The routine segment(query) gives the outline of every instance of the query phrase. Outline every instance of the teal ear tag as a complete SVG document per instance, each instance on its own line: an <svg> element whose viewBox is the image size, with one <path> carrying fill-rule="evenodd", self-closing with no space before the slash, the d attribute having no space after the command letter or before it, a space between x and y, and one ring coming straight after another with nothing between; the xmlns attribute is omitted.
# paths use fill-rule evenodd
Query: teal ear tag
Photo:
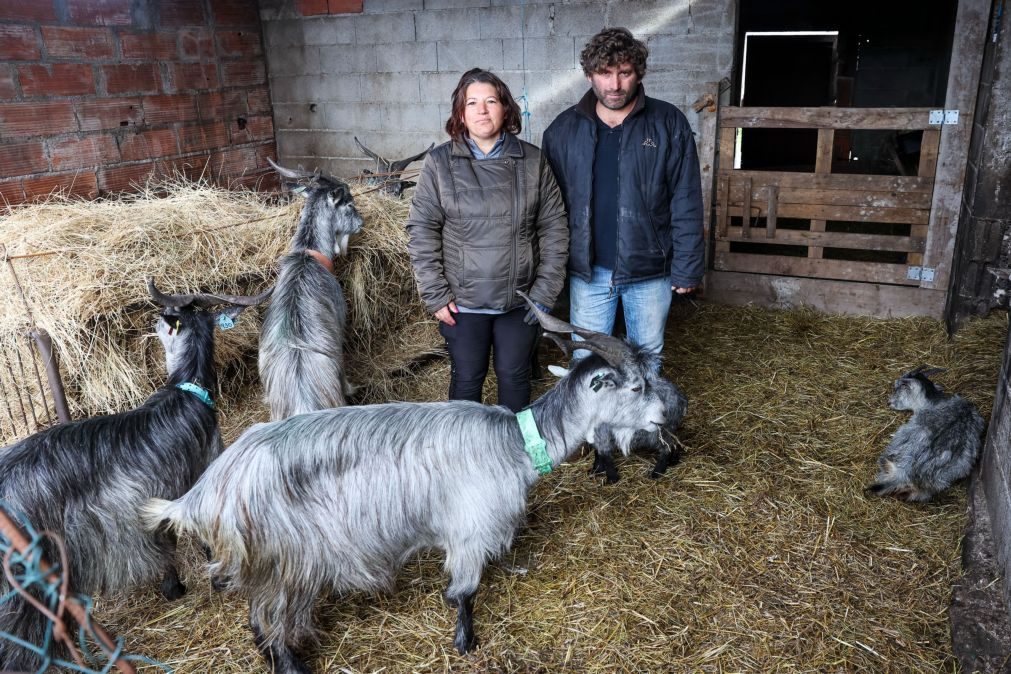
<svg viewBox="0 0 1011 674"><path fill-rule="evenodd" d="M218 315L217 322L218 327L223 331L231 329L235 327L235 321L231 317L223 313Z"/></svg>

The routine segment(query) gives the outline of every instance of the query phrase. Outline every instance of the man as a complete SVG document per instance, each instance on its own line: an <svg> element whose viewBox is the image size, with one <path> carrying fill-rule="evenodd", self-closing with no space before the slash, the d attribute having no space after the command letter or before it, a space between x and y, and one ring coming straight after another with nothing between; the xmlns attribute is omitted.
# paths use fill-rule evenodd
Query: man
<svg viewBox="0 0 1011 674"><path fill-rule="evenodd" d="M661 353L672 293L688 294L699 288L704 272L701 179L694 138L686 118L674 105L646 96L641 81L645 73L648 49L625 28L608 28L595 35L581 52L580 63L592 89L578 103L560 114L543 134L543 149L562 190L570 222L570 252L569 256L571 323L607 334L612 333L619 298L622 304L628 338L654 353Z"/></svg>

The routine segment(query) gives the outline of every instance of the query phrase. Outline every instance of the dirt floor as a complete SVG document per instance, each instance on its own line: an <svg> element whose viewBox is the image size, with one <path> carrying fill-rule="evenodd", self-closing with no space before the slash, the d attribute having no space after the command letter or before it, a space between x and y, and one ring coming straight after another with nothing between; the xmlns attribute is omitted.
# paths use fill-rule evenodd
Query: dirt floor
<svg viewBox="0 0 1011 674"><path fill-rule="evenodd" d="M545 477L531 494L528 522L507 559L487 569L476 601L475 624L481 646L465 657L451 647L456 613L443 603L444 578L438 553L426 554L403 568L396 593L386 596L357 594L321 601L322 640L307 653L317 672L921 672L958 671L947 624L951 589L960 575L960 543L967 503L965 486L960 484L931 504L914 505L864 496L878 455L906 415L886 408L891 383L899 374L923 363L948 369L935 380L975 402L988 419L1006 330L1005 314L971 322L950 342L939 322L923 319L879 320L705 305L679 308L670 323L663 371L685 391L690 408L679 436L685 447L684 459L659 480L648 479L651 455L618 460L623 479L613 486L587 474L589 458L579 458ZM183 573L190 593L177 603L166 603L153 589L99 600L96 617L127 640L127 650L157 658L180 672L265 672L247 629L243 601L212 592L192 545L186 545ZM254 419L265 418L257 390L250 390L243 404L222 407L222 422L230 439ZM448 368L442 361L420 374L419 385L444 391ZM559 353L546 343L541 359L560 363Z"/></svg>

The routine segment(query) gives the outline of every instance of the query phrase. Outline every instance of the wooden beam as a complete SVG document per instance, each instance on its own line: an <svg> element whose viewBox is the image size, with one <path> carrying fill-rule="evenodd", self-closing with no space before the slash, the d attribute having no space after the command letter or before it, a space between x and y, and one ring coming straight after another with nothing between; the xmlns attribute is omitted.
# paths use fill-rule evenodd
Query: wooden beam
<svg viewBox="0 0 1011 674"><path fill-rule="evenodd" d="M728 175L732 173L735 179L751 178L754 185L776 185L782 188L826 189L833 190L855 190L917 192L931 194L933 190L933 179L919 176L889 176L846 174L818 174L794 172L739 170L725 171L721 164L720 175Z"/></svg>
<svg viewBox="0 0 1011 674"><path fill-rule="evenodd" d="M816 157L816 167L815 172L821 174L830 174L832 166L833 143L835 130L831 128L818 128L818 135Z"/></svg>
<svg viewBox="0 0 1011 674"><path fill-rule="evenodd" d="M858 250L883 251L921 252L925 249L926 241L925 237L897 236L785 229L776 229L775 240L768 243L853 249ZM740 227L729 227L725 238L730 241L754 241L749 237L744 237Z"/></svg>
<svg viewBox="0 0 1011 674"><path fill-rule="evenodd" d="M797 276L904 285L918 285L920 281L911 281L906 278L907 266L902 264L877 263L857 261L821 259L776 255L763 255L726 252L717 252L714 261L715 268L719 270L771 274L783 276Z"/></svg>
<svg viewBox="0 0 1011 674"><path fill-rule="evenodd" d="M816 219L861 222L876 222L918 225L928 223L929 212L924 209L898 208L877 208L857 206L846 206L780 203L778 209L778 217L783 218ZM767 216L767 205L760 202L752 205L752 217ZM730 204L727 212L731 216L743 216L742 207ZM758 214L754 213L754 208L758 208Z"/></svg>
<svg viewBox="0 0 1011 674"><path fill-rule="evenodd" d="M742 218L742 224L741 233L744 238L750 238L752 202L752 195L751 178L746 178L743 182L743 203L741 208Z"/></svg>
<svg viewBox="0 0 1011 674"><path fill-rule="evenodd" d="M946 294L942 291L928 290L914 287L797 277L782 277L763 274L711 271L706 275L704 300L720 304L741 305L753 304L766 307L783 308L811 307L821 312L891 318L895 317L924 316L940 319Z"/></svg>
<svg viewBox="0 0 1011 674"><path fill-rule="evenodd" d="M728 207L729 201L728 197L730 189L730 175L720 175L717 197L717 238L725 238L729 220L728 213Z"/></svg>
<svg viewBox="0 0 1011 674"><path fill-rule="evenodd" d="M706 264L707 269L710 255L711 228L714 219L713 210L716 171L717 129L718 113L714 104L711 110L709 105L698 109L699 119L699 131L698 152L702 185L703 206L704 248L707 257ZM717 101L719 93L719 82L710 82L705 85L703 96L710 95L713 102Z"/></svg>
<svg viewBox="0 0 1011 674"><path fill-rule="evenodd" d="M930 108L848 108L828 107L806 108L776 107L746 107L728 106L721 109L720 128L812 128L857 129L913 130L930 128L929 119Z"/></svg>
<svg viewBox="0 0 1011 674"><path fill-rule="evenodd" d="M859 190L838 190L794 188L779 188L779 199L781 203L848 206L861 206L883 208L910 208L928 210L931 202L930 195L922 192L879 191ZM729 198L731 204L741 204L744 199L744 184L736 181ZM753 183L752 200L760 199L767 194L766 190L768 186Z"/></svg>
<svg viewBox="0 0 1011 674"><path fill-rule="evenodd" d="M777 215L778 201L778 187L773 185L766 188L768 196L768 202L766 214L766 238L771 239L776 238Z"/></svg>
<svg viewBox="0 0 1011 674"><path fill-rule="evenodd" d="M924 131L921 143L920 156L918 167L917 175L934 178L936 171L940 140L941 133L939 128L933 128Z"/></svg>
<svg viewBox="0 0 1011 674"><path fill-rule="evenodd" d="M947 87L945 108L959 110L959 124L942 126L927 245L923 260L924 265L935 269L934 281L922 283L922 287L947 289L953 257L957 227L959 220L973 118L992 0L958 0L952 48Z"/></svg>

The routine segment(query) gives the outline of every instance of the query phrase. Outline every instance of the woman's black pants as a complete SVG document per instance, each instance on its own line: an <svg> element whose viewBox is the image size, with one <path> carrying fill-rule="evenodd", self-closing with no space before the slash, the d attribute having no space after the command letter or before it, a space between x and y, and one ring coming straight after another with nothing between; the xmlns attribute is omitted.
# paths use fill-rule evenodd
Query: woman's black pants
<svg viewBox="0 0 1011 674"><path fill-rule="evenodd" d="M454 313L455 327L440 323L440 331L446 341L451 360L450 400L463 400L482 401L482 387L488 371L489 353L494 352L493 363L498 382L498 403L516 412L529 405L531 392L531 361L540 327L528 325L523 321L526 314L526 308L519 308L503 314Z"/></svg>

